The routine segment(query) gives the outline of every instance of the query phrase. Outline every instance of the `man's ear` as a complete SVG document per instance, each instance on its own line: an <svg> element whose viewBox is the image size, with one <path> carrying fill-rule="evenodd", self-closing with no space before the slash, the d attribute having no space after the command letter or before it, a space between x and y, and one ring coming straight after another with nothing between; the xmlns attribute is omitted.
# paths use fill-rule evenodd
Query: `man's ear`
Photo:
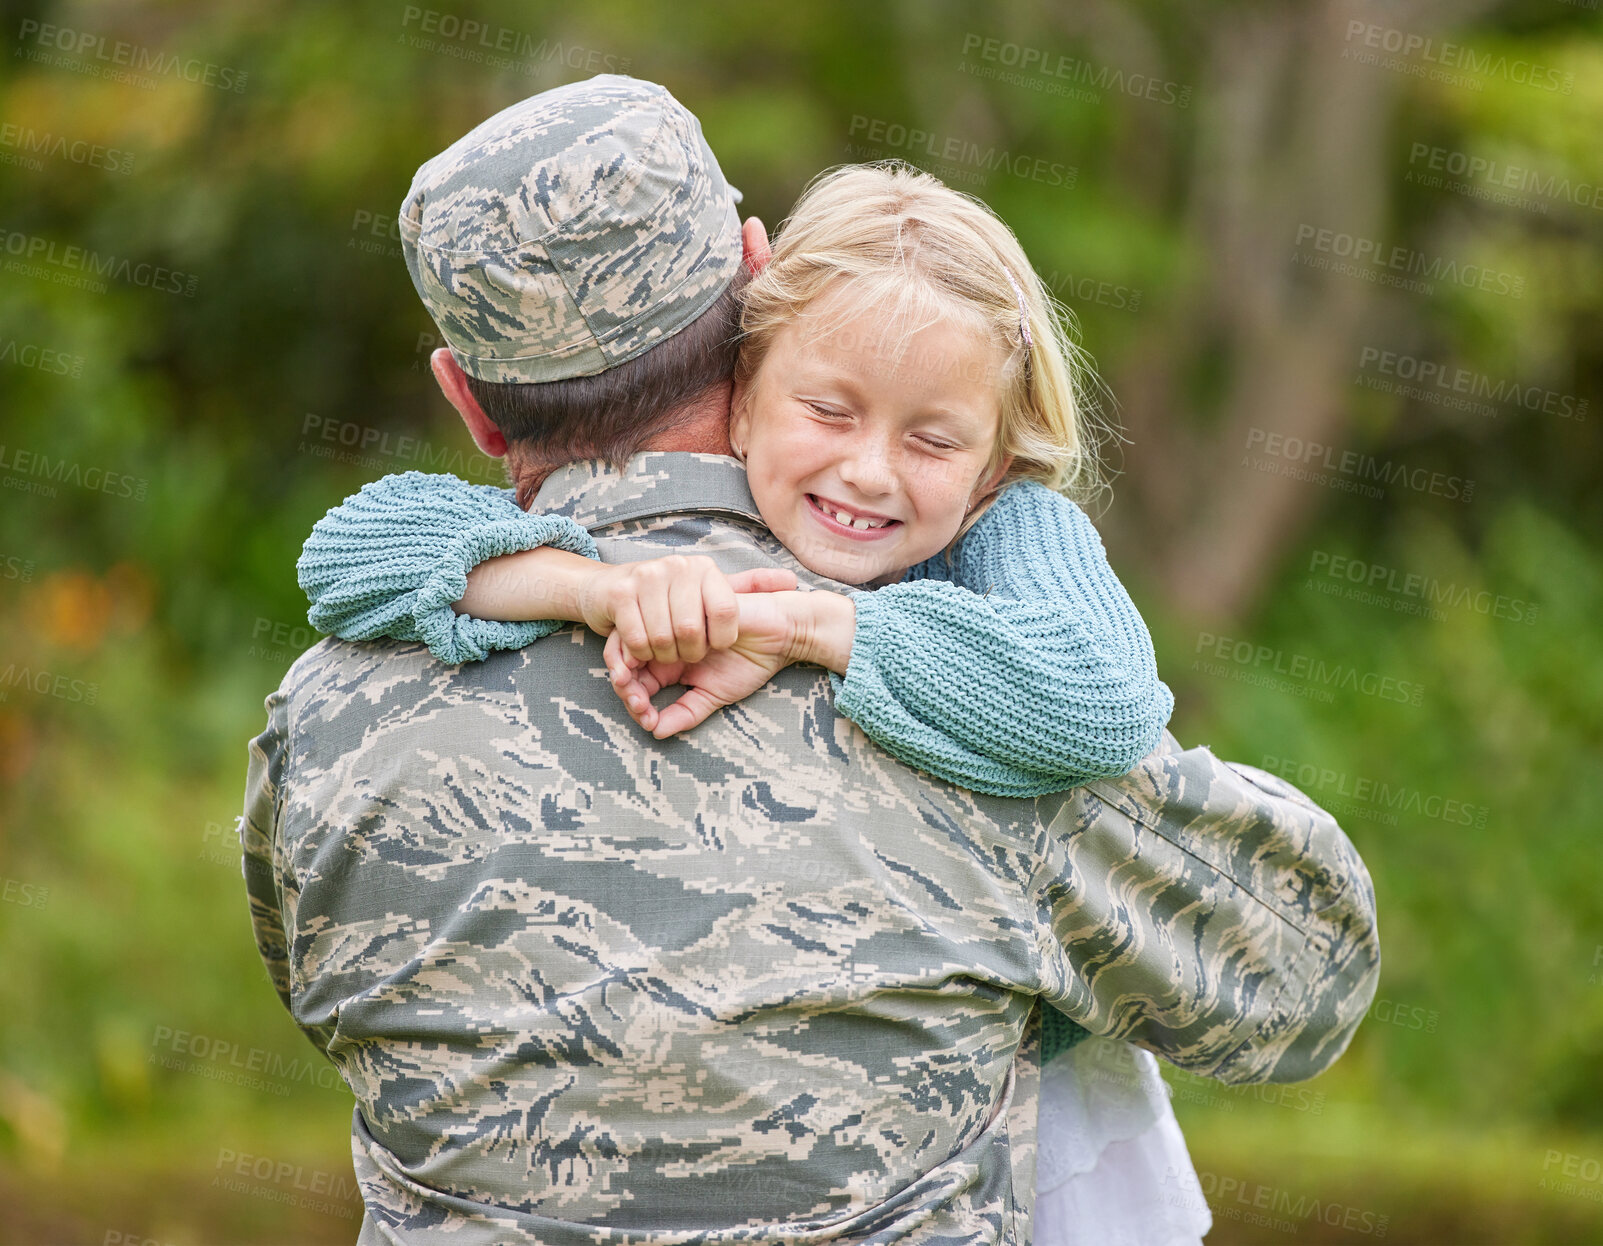
<svg viewBox="0 0 1603 1246"><path fill-rule="evenodd" d="M466 376L449 349L441 347L431 354L431 368L443 394L460 415L479 449L488 456L496 458L505 457L508 448L504 434L485 414L467 384Z"/></svg>
<svg viewBox="0 0 1603 1246"><path fill-rule="evenodd" d="M746 219L742 228L743 260L753 276L757 275L767 266L772 254L765 229L760 219L754 216Z"/></svg>

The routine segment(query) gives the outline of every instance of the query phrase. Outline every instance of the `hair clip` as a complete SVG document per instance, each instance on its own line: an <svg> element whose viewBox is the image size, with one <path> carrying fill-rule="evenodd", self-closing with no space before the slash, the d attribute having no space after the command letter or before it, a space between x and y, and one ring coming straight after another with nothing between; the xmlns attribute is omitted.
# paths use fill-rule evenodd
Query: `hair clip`
<svg viewBox="0 0 1603 1246"><path fill-rule="evenodd" d="M1028 309L1023 291L1009 269L1004 267L1004 272L1017 298L1020 316L1020 329L1024 345L1028 349L1032 348L1033 344L1028 322Z"/></svg>

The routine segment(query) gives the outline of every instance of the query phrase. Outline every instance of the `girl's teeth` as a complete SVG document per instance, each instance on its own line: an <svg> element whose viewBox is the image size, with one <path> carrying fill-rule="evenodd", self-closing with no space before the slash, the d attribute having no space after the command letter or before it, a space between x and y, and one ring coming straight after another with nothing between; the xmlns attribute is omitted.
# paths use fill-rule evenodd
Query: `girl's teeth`
<svg viewBox="0 0 1603 1246"><path fill-rule="evenodd" d="M834 518L843 526L852 527L859 530L863 530L883 527L888 521L867 519L867 517L855 517L842 510L838 510L832 513ZM818 503L819 509L823 510L822 504ZM819 501L815 497L814 502Z"/></svg>

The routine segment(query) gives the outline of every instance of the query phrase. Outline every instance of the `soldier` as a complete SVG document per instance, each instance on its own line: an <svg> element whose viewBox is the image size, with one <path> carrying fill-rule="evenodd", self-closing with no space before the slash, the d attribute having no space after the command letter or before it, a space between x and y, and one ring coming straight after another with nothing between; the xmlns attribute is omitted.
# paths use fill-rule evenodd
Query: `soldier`
<svg viewBox="0 0 1603 1246"><path fill-rule="evenodd" d="M529 647L450 668L418 644L321 642L290 668L253 746L241 834L256 938L284 1004L356 1094L352 1151L366 1206L362 1242L614 1244L854 1241L1030 1242L1042 1001L1094 1033L1134 1040L1185 1069L1230 1082L1306 1079L1341 1054L1374 994L1378 965L1372 888L1359 857L1331 817L1281 780L1165 738L1129 775L1026 801L977 795L900 764L834 710L823 670L791 665L758 692L683 735L657 741L638 728L609 685L598 635L570 626ZM608 75L537 96L492 118L419 170L401 218L411 275L452 349L435 362L442 385L488 451L510 451L526 508L578 521L609 563L700 551L726 571L788 568L814 591L846 588L800 567L765 530L727 441L728 333L742 254L733 197L692 116L658 87ZM539 383L549 397L537 427L505 427L478 408L486 383Z"/></svg>

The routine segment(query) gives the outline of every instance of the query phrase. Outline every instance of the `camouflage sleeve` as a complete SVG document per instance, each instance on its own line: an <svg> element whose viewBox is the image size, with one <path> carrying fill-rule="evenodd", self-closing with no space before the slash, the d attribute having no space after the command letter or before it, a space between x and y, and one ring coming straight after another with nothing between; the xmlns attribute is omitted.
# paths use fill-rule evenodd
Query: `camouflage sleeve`
<svg viewBox="0 0 1603 1246"><path fill-rule="evenodd" d="M1043 863L1032 884L1040 917L1046 1000L1094 1033L1134 1041L1189 1071L1230 1083L1299 1081L1323 1072L1344 1051L1377 990L1379 954L1373 887L1362 860L1334 819L1295 788L1255 767L1222 761L1204 747L1182 750L1167 730L1159 747L1126 775L1037 801L1038 825L1044 835Z"/></svg>
<svg viewBox="0 0 1603 1246"><path fill-rule="evenodd" d="M291 1009L289 947L280 880L281 849L278 831L282 806L284 767L287 754L286 695L280 690L267 698L268 724L262 733L251 740L243 814L239 824L243 858L243 869L255 941L274 987L286 1009Z"/></svg>

